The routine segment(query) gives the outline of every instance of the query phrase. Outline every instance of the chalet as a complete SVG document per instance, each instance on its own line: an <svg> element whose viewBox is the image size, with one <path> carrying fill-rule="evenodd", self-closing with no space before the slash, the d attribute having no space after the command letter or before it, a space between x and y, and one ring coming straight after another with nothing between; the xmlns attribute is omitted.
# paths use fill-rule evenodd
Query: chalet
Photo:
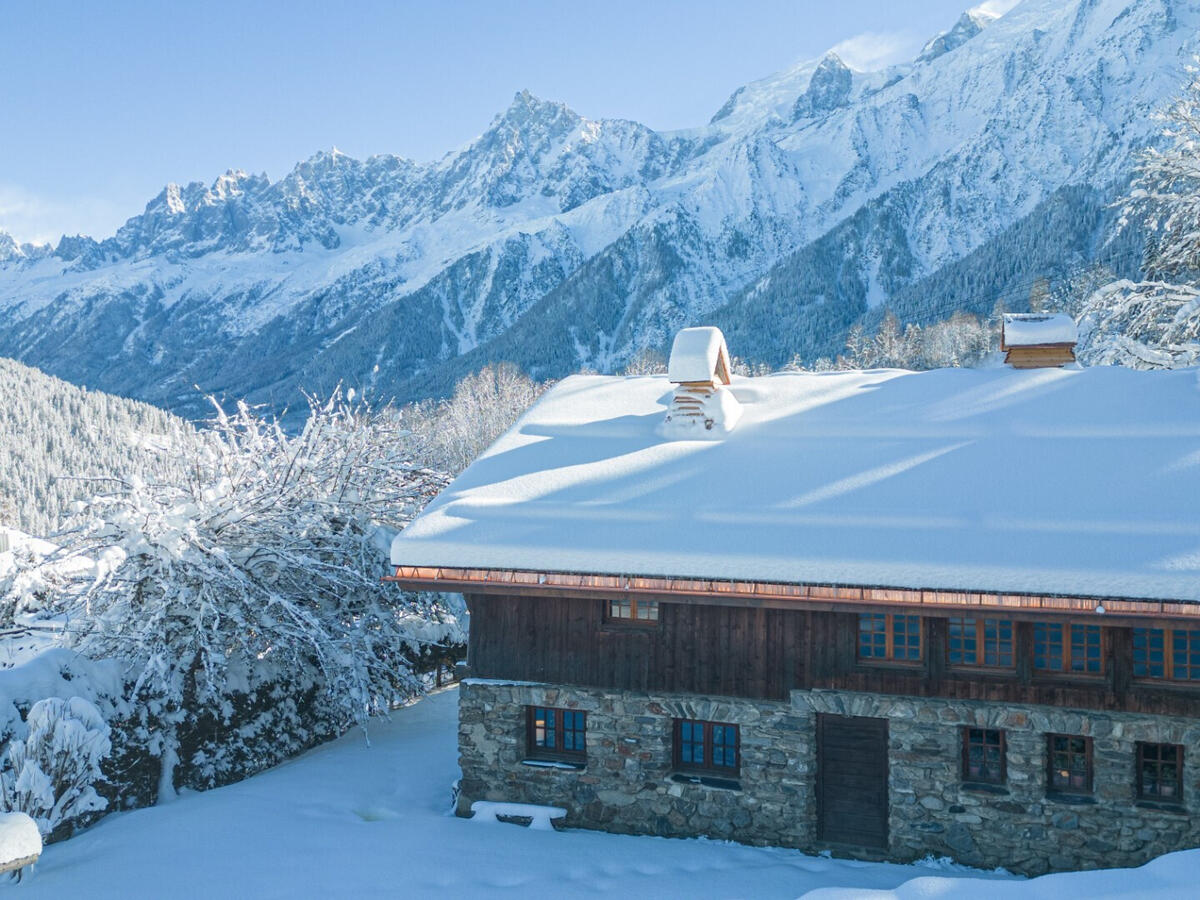
<svg viewBox="0 0 1200 900"><path fill-rule="evenodd" d="M469 675L460 692L461 814L478 800L562 807L569 826L668 836L694 835L898 860L934 855L1026 873L1138 864L1167 851L1200 845L1200 396L1196 371L1150 372L1104 368L833 372L730 378L723 345L709 333L685 339L686 355L712 363L711 380L672 367L668 377L570 377L555 387L420 515L393 544L394 579L410 588L462 592L470 609ZM720 427L663 428L683 386L704 382L729 393L741 415Z"/></svg>
<svg viewBox="0 0 1200 900"><path fill-rule="evenodd" d="M1077 341L1077 329L1074 320L1069 315L1057 314L1028 313L1024 314L1005 314L1002 320L1001 351L1005 352L1005 362L1015 368L1032 368L1059 367L1076 361L1074 350Z"/></svg>

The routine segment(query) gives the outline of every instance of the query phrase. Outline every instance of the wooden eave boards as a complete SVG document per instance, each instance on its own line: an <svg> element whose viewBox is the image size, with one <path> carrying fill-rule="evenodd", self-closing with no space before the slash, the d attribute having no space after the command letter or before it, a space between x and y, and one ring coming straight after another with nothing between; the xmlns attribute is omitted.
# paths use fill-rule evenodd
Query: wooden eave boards
<svg viewBox="0 0 1200 900"><path fill-rule="evenodd" d="M619 575L441 567L397 566L393 575L384 579L414 590L557 596L592 596L637 595L666 601L773 608L807 608L837 611L868 611L872 609L937 610L948 614L975 611L1018 613L1041 613L1098 622L1200 621L1200 604L1168 600L954 591L870 586L798 584Z"/></svg>

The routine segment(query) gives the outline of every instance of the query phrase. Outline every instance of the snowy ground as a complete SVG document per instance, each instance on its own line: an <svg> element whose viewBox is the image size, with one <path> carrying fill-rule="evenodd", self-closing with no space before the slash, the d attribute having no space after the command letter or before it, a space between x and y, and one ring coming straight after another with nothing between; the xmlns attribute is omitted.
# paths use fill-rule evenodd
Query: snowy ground
<svg viewBox="0 0 1200 900"><path fill-rule="evenodd" d="M790 850L753 848L707 841L630 837L587 832L544 833L501 824L482 825L448 815L449 785L456 776L456 689L450 689L395 714L390 722L373 725L369 743L357 732L237 785L205 793L186 794L169 805L110 816L85 834L47 848L32 874L17 888L25 898L254 897L600 897L818 897L830 900L853 897L944 898L1043 897L1196 896L1190 872L1200 863L1200 851L1172 854L1142 869L1047 877L1030 882L953 869L863 863L812 857Z"/></svg>

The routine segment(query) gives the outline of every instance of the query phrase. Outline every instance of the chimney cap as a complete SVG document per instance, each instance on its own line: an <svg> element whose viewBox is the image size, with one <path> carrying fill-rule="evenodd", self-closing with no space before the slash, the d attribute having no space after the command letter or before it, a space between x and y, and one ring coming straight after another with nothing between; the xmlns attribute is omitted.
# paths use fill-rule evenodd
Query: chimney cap
<svg viewBox="0 0 1200 900"><path fill-rule="evenodd" d="M729 384L731 380L731 367L725 339L719 328L707 326L686 328L678 332L673 342L668 367L668 379L674 383L692 383Z"/></svg>

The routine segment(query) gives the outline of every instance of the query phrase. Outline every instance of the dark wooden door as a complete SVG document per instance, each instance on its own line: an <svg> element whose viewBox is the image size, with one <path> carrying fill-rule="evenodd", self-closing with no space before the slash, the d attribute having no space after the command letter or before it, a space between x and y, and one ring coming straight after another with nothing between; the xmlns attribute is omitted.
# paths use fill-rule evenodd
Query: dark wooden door
<svg viewBox="0 0 1200 900"><path fill-rule="evenodd" d="M865 847L888 848L888 761L887 750L888 726L887 719L820 714L817 721L818 740L817 798L818 812L818 841Z"/></svg>

